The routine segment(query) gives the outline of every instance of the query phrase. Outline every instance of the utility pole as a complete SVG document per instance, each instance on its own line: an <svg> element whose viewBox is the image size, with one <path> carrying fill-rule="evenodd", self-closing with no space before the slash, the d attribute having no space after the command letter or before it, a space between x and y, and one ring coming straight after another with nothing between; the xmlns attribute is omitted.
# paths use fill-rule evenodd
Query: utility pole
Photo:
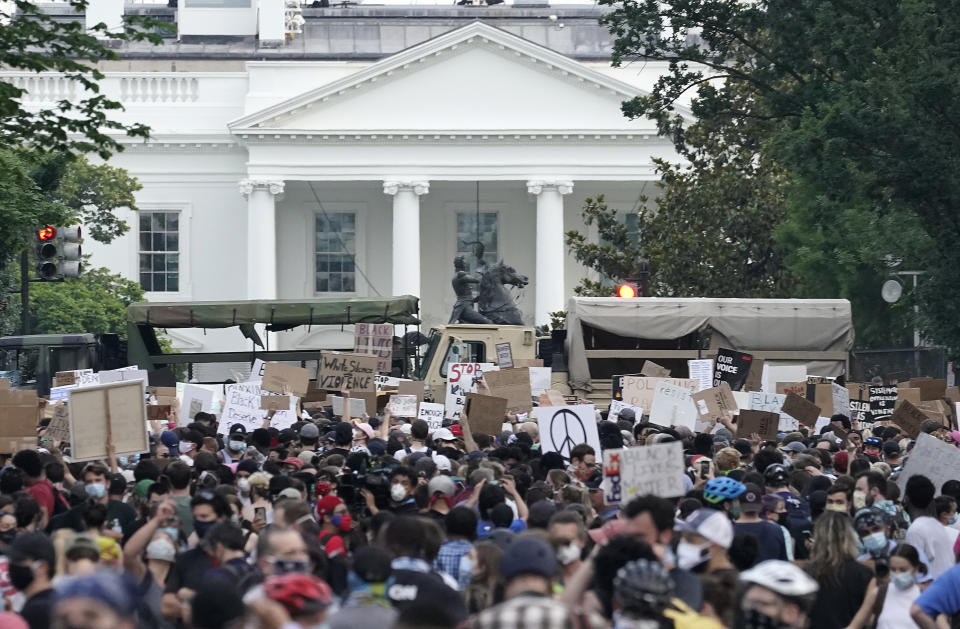
<svg viewBox="0 0 960 629"><path fill-rule="evenodd" d="M29 252L25 249L21 254L20 262L21 272L21 335L30 335L29 306L29 286L30 282L28 265L29 261Z"/></svg>

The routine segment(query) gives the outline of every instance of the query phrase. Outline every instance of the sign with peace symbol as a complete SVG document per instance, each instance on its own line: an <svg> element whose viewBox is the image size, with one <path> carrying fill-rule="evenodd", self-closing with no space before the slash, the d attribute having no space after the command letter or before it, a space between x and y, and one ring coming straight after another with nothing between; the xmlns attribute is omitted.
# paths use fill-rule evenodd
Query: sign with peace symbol
<svg viewBox="0 0 960 629"><path fill-rule="evenodd" d="M596 452L599 461L600 447L594 405L577 405L575 406L562 406L540 407L533 409L533 413L537 418L541 442L541 448L543 452L558 452L568 459L572 449L581 444L586 443L592 446Z"/></svg>
<svg viewBox="0 0 960 629"><path fill-rule="evenodd" d="M586 442L586 430L583 421L570 409L563 407L554 413L550 420L550 430L549 434L552 444L552 450L556 451L569 458L570 451L579 444Z"/></svg>

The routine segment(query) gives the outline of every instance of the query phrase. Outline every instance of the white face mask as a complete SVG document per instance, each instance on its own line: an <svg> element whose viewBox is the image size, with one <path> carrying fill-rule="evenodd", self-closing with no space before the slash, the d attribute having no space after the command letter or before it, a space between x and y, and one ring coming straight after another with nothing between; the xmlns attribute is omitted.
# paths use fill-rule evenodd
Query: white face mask
<svg viewBox="0 0 960 629"><path fill-rule="evenodd" d="M250 481L246 478L241 478L237 480L237 486L240 492L245 493L249 493L250 489Z"/></svg>
<svg viewBox="0 0 960 629"><path fill-rule="evenodd" d="M195 444L191 442L180 442L179 449L180 453L184 454L190 452L195 446Z"/></svg>
<svg viewBox="0 0 960 629"><path fill-rule="evenodd" d="M403 501L407 494L406 490L401 484L397 483L398 484L392 484L390 492L391 498L394 502L398 502Z"/></svg>
<svg viewBox="0 0 960 629"><path fill-rule="evenodd" d="M678 545L677 550L677 563L678 567L684 570L690 570L702 563L706 561L710 558L709 548L711 544L709 541L699 545L692 544L682 540Z"/></svg>
<svg viewBox="0 0 960 629"><path fill-rule="evenodd" d="M577 560L581 558L581 549L576 543L571 543L557 549L556 553L558 561L565 566L569 565Z"/></svg>

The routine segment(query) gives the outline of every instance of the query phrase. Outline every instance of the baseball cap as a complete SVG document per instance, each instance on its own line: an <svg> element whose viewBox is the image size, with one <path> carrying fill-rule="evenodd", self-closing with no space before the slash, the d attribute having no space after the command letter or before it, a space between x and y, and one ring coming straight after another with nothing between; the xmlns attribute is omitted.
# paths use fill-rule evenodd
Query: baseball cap
<svg viewBox="0 0 960 629"><path fill-rule="evenodd" d="M293 487L288 487L279 492L277 496L278 499L286 498L296 500L302 500L302 496L299 490L298 490Z"/></svg>
<svg viewBox="0 0 960 629"><path fill-rule="evenodd" d="M305 423L300 429L299 433L301 438L313 439L317 439L319 436L319 429L316 424L310 423Z"/></svg>
<svg viewBox="0 0 960 629"><path fill-rule="evenodd" d="M746 492L739 498L741 510L748 513L756 513L761 511L763 506L762 499L763 492L755 483L746 483Z"/></svg>
<svg viewBox="0 0 960 629"><path fill-rule="evenodd" d="M175 432L167 430L161 433L160 439L162 444L168 448L170 456L177 457L179 456L179 438Z"/></svg>
<svg viewBox="0 0 960 629"><path fill-rule="evenodd" d="M289 465L295 467L298 471L303 466L303 462L299 458L295 457L288 457L282 461L282 465Z"/></svg>
<svg viewBox="0 0 960 629"><path fill-rule="evenodd" d="M728 549L732 543L734 535L732 524L726 514L716 510L704 508L693 512L684 520L677 523L676 530L683 532L693 533L705 538L713 543Z"/></svg>
<svg viewBox="0 0 960 629"><path fill-rule="evenodd" d="M921 432L928 433L933 433L945 427L939 422L935 420L929 418L922 421L920 428Z"/></svg>
<svg viewBox="0 0 960 629"><path fill-rule="evenodd" d="M445 428L440 428L433 433L433 441L454 441L455 439L454 435L449 429Z"/></svg>
<svg viewBox="0 0 960 629"><path fill-rule="evenodd" d="M507 581L521 574L535 574L549 579L555 576L558 570L558 564L553 550L549 544L536 537L520 537L511 542L506 551L502 556L500 562L501 574Z"/></svg>
<svg viewBox="0 0 960 629"><path fill-rule="evenodd" d="M882 449L884 454L888 456L901 454L901 449L898 443L894 441L888 441L883 443Z"/></svg>
<svg viewBox="0 0 960 629"><path fill-rule="evenodd" d="M453 496L456 490L456 488L451 478L444 475L439 475L430 479L427 490L427 495L431 497L438 493L440 493L449 498Z"/></svg>
<svg viewBox="0 0 960 629"><path fill-rule="evenodd" d="M447 456L440 454L434 454L433 459L435 463L438 470L443 471L452 471L452 464L450 460Z"/></svg>
<svg viewBox="0 0 960 629"><path fill-rule="evenodd" d="M802 442L797 441L793 441L780 447L779 449L784 452L798 453L803 451L807 449Z"/></svg>
<svg viewBox="0 0 960 629"><path fill-rule="evenodd" d="M368 439L372 439L375 435L373 428L367 423L363 422L359 422L354 424L354 428L361 431Z"/></svg>
<svg viewBox="0 0 960 629"><path fill-rule="evenodd" d="M32 560L41 560L47 562L51 572L55 569L56 554L53 544L45 534L24 532L17 535L8 547L7 553L8 559L12 562L18 562Z"/></svg>

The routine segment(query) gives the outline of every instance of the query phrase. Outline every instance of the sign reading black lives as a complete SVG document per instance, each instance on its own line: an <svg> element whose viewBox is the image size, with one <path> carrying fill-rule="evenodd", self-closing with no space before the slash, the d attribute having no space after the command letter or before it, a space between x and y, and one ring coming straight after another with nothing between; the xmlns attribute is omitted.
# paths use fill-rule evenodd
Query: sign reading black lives
<svg viewBox="0 0 960 629"><path fill-rule="evenodd" d="M614 375L611 380L612 399L622 401L623 399L622 393L623 387L623 378L627 376L642 376L642 374L623 374L619 375Z"/></svg>
<svg viewBox="0 0 960 629"><path fill-rule="evenodd" d="M714 387L718 386L723 382L727 382L732 391L740 391L746 382L752 362L752 355L724 348L720 348L717 353L713 382Z"/></svg>
<svg viewBox="0 0 960 629"><path fill-rule="evenodd" d="M897 386L871 386L869 389L869 408L872 421L880 421L888 419L894 413L898 392Z"/></svg>

